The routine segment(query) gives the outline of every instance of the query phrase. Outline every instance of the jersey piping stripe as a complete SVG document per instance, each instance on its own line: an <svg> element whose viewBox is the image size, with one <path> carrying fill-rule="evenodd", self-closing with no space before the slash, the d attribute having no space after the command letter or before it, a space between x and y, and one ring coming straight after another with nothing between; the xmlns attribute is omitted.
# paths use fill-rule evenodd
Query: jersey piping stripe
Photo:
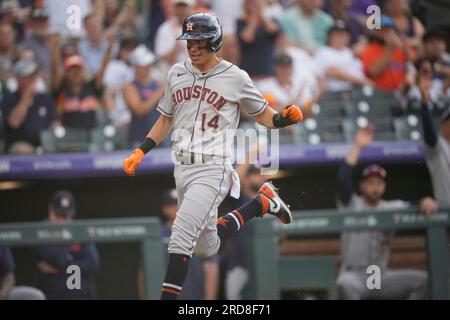
<svg viewBox="0 0 450 320"><path fill-rule="evenodd" d="M158 105L157 109L159 112L169 117L171 117L174 115L169 113L168 113L165 111L159 106Z"/></svg>
<svg viewBox="0 0 450 320"><path fill-rule="evenodd" d="M260 113L264 110L268 103L266 102L264 102L263 106L257 111L256 112L248 113L250 115L254 115Z"/></svg>
<svg viewBox="0 0 450 320"><path fill-rule="evenodd" d="M222 186L225 176L226 167L224 166L223 170L222 179L219 186L219 191L216 195L212 203L207 212L206 216L203 220L201 225L202 227L204 223L209 216L209 213L214 205L218 196L221 192ZM200 226L196 232L195 238L192 243L190 248L189 251L192 251L194 246L194 243L197 239L199 232L202 228Z"/></svg>

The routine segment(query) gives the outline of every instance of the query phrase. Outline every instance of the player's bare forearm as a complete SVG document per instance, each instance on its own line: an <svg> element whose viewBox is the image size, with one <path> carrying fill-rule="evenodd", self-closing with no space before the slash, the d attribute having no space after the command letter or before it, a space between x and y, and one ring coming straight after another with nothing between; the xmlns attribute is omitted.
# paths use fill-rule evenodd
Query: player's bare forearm
<svg viewBox="0 0 450 320"><path fill-rule="evenodd" d="M159 143L164 140L171 130L172 126L172 118L161 115L157 122L154 125L147 136L149 138L155 141L156 144L160 144Z"/></svg>
<svg viewBox="0 0 450 320"><path fill-rule="evenodd" d="M264 111L256 116L255 117L255 121L261 125L265 127L270 129L274 129L275 127L273 123L273 116L277 113L275 110L268 106L269 107L266 107Z"/></svg>

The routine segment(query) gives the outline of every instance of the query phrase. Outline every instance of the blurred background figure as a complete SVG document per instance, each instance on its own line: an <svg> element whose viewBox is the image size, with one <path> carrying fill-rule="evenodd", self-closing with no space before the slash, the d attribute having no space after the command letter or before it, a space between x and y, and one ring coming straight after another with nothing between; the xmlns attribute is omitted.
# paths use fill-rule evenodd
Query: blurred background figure
<svg viewBox="0 0 450 320"><path fill-rule="evenodd" d="M219 287L219 275L218 256L214 255L205 259L201 259L194 255L191 258L186 278L183 285L183 291L177 300L212 300L217 299ZM175 189L165 190L162 200L161 207L162 218L164 223L161 229L162 238L165 248L164 252L167 254L167 247L171 233L172 226L178 211L177 193ZM138 272L138 295L140 299L145 299L142 267ZM161 284L155 284L156 287Z"/></svg>
<svg viewBox="0 0 450 320"><path fill-rule="evenodd" d="M268 8L264 0L244 0L244 9L243 15L237 22L237 34L241 50L240 55L240 67L249 74L253 81L257 81L261 79L269 77L273 74L273 69L275 46L280 30L278 22L269 15Z"/></svg>
<svg viewBox="0 0 450 320"><path fill-rule="evenodd" d="M164 84L158 81L153 74L152 69L155 59L154 54L144 45L140 45L129 55L129 61L134 69L134 80L130 83L124 86L123 91L123 98L131 113L131 119L129 131L130 146L137 147L142 141L142 137L145 136L153 125L159 118L160 114L156 109L157 104L161 97L164 91Z"/></svg>
<svg viewBox="0 0 450 320"><path fill-rule="evenodd" d="M194 12L193 10L196 4L195 0L173 0L174 10L174 15L170 17L158 27L154 46L155 54L167 64L167 69L177 62L182 62L189 58L186 47L186 42L182 41L177 41L176 39L182 32L182 25L185 19Z"/></svg>
<svg viewBox="0 0 450 320"><path fill-rule="evenodd" d="M20 60L13 66L13 72L17 81L17 90L11 93L7 93L1 101L0 106L0 111L2 112L5 130L5 151L13 154L28 155L34 153L36 147L40 146L40 131L59 125L57 112L53 98L39 87L39 70L37 64L29 61Z"/></svg>
<svg viewBox="0 0 450 320"><path fill-rule="evenodd" d="M13 64L18 55L17 49L15 45L16 36L16 32L13 26L10 22L0 20L0 81L4 82L13 77L12 70Z"/></svg>
<svg viewBox="0 0 450 320"><path fill-rule="evenodd" d="M341 235L341 250L342 262L341 271L337 280L337 286L341 298L353 300L376 298L381 299L428 299L428 285L426 272L417 270L388 270L388 264L390 249L390 243L394 236L393 231L373 230L367 231L346 232ZM405 209L413 206L410 202L399 200L384 200L383 197L386 190L386 180L387 174L384 168L374 164L366 167L363 171L359 183L360 196L353 192L352 176L359 159L361 151L373 141L373 125L362 129L357 132L353 146L340 168L338 175L338 208L360 212L366 210ZM371 265L379 266L381 273L381 290L369 290L366 285L367 275L366 270ZM431 215L437 212L438 205L432 197L425 197L419 201L419 210L426 215Z"/></svg>
<svg viewBox="0 0 450 320"><path fill-rule="evenodd" d="M86 72L90 74L96 74L99 70L102 63L102 60L108 48L108 43L104 36L104 33L102 23L100 16L94 13L91 13L86 16L83 21L86 32L85 38L79 43L78 47L78 51L83 58L85 62Z"/></svg>
<svg viewBox="0 0 450 320"><path fill-rule="evenodd" d="M9 248L5 246L0 246L0 300L7 299L10 291L15 285L15 265L13 257Z"/></svg>
<svg viewBox="0 0 450 320"><path fill-rule="evenodd" d="M33 7L26 24L27 28L25 39L19 44L20 50L30 50L33 52L35 61L39 66L42 75L46 81L50 80L51 73L50 50L47 42L51 34L49 26L49 12L47 7L43 6L44 7Z"/></svg>
<svg viewBox="0 0 450 320"><path fill-rule="evenodd" d="M56 100L57 108L62 120L62 124L67 127L81 129L94 129L97 125L97 112L100 107L100 103L103 93L103 78L108 63L111 58L114 41L113 37L108 39L108 46L103 56L98 72L89 80L85 79L86 65L85 59L78 55L70 56L64 60L63 65L64 70L62 76L60 70L61 67L59 45L59 37L54 37L51 51L52 71L52 80L51 87Z"/></svg>
<svg viewBox="0 0 450 320"><path fill-rule="evenodd" d="M414 54L404 37L401 37L395 27L393 19L384 15L381 19L381 29L374 29L369 31L369 44L364 48L360 54L360 58L364 66L365 73L374 83L375 87L382 90L391 91L399 91L405 83L405 79L408 65L413 60Z"/></svg>
<svg viewBox="0 0 450 320"><path fill-rule="evenodd" d="M88 300L96 298L96 285L95 274L99 271L100 265L100 258L95 244L85 244L74 243L70 244L62 244L42 245L34 247L34 255L36 259L36 264L38 280L38 288L43 291L49 300ZM60 190L53 194L49 202L47 220L52 223L58 224L63 223L70 223L76 215L76 204L74 195L70 192L65 190ZM71 264L80 267L81 283L81 288L71 290L67 286L68 275L66 271Z"/></svg>
<svg viewBox="0 0 450 320"><path fill-rule="evenodd" d="M113 125L119 128L128 128L131 118L131 114L123 98L122 90L125 85L131 83L134 79L134 71L132 67L129 63L129 56L136 48L138 44L137 38L123 38L120 43L119 51L115 59L110 61L107 66L103 82L105 87L104 92L104 106Z"/></svg>
<svg viewBox="0 0 450 320"><path fill-rule="evenodd" d="M281 22L282 27L288 38L291 44L302 48L311 54L317 49L325 45L328 29L332 27L334 19L323 11L321 9L323 4L323 0L296 0L293 5L286 10Z"/></svg>
<svg viewBox="0 0 450 320"><path fill-rule="evenodd" d="M367 14L366 11L369 4L363 8L362 12L355 13L351 10L357 2L362 2L362 1L344 0L327 0L324 9L335 21L343 21L348 28L348 31L350 36L350 40L348 45L351 47L359 47L361 43L366 41L366 23L365 18ZM364 1L365 2L372 2L373 5L375 1Z"/></svg>
<svg viewBox="0 0 450 320"><path fill-rule="evenodd" d="M26 286L15 286L15 263L11 252L9 248L5 246L0 246L0 300L45 300L45 295L41 291L35 288Z"/></svg>
<svg viewBox="0 0 450 320"><path fill-rule="evenodd" d="M322 77L326 79L326 91L336 92L345 91L350 91L355 86L372 85L372 81L367 78L364 73L364 69L361 62L353 53L349 46L350 42L350 34L349 27L342 21L337 21L335 25L328 30L327 45L317 50L315 54L316 63L322 74Z"/></svg>
<svg viewBox="0 0 450 320"><path fill-rule="evenodd" d="M227 242L223 244L220 252L221 256L221 272L223 275L225 299L230 300L238 300L245 299L246 286L249 279L249 274L247 260L248 253L246 249L246 240L248 236L248 229L244 225L238 234ZM223 210L225 214L234 208L243 204L255 197L263 184L268 181L267 176L261 174L261 169L256 165L248 165L252 160L245 164L239 164L235 168L241 182L241 193L239 199L230 198ZM249 153L249 160L256 156L257 149L252 149Z"/></svg>
<svg viewBox="0 0 450 320"><path fill-rule="evenodd" d="M417 49L420 47L423 35L425 31L424 27L420 21L420 20L413 16L410 11L409 4L409 0L385 0L385 9L386 15L390 16L393 19L395 27L400 37L405 38L408 46L412 48Z"/></svg>

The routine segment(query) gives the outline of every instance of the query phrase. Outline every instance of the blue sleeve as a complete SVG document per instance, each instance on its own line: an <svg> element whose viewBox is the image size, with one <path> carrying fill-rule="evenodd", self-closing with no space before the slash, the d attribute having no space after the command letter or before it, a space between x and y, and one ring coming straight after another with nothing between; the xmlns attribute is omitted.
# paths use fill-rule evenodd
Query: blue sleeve
<svg viewBox="0 0 450 320"><path fill-rule="evenodd" d="M340 167L337 181L338 197L343 205L348 205L354 192L352 182L352 178L354 167L344 162Z"/></svg>
<svg viewBox="0 0 450 320"><path fill-rule="evenodd" d="M9 273L14 273L15 271L15 265L13 257L11 252L9 248L7 247L0 247L0 276L3 276Z"/></svg>
<svg viewBox="0 0 450 320"><path fill-rule="evenodd" d="M95 245L93 244L88 244L83 246L82 253L82 257L79 259L73 261L72 263L79 266L82 272L96 272L99 270L100 264L100 259L98 251Z"/></svg>
<svg viewBox="0 0 450 320"><path fill-rule="evenodd" d="M39 246L34 249L34 251L37 261L44 261L56 268L64 270L70 265L72 260L70 252L70 247L67 245L52 245L50 246Z"/></svg>
<svg viewBox="0 0 450 320"><path fill-rule="evenodd" d="M438 140L437 132L433 122L431 113L430 109L431 105L429 104L422 104L421 112L422 118L422 123L425 143L429 146L434 148L437 144Z"/></svg>

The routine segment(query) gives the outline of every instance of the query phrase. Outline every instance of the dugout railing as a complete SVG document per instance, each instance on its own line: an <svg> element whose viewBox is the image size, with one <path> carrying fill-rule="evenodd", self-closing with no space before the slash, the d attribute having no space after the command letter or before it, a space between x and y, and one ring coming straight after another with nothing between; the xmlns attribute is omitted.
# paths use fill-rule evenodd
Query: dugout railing
<svg viewBox="0 0 450 320"><path fill-rule="evenodd" d="M338 270L330 270L330 264L336 263L326 257L308 258L301 258L297 259L280 257L278 241L280 236L308 238L334 235L338 236L341 232L360 230L426 230L426 247L430 294L432 299L449 299L449 281L448 246L447 231L450 224L450 209L444 209L429 217L411 210L393 211L384 211L348 212L331 210L323 211L304 211L294 213L294 221L288 225L283 225L276 219L258 219L249 223L249 234L246 245L248 254L249 276L248 287L250 299L280 299L282 289L293 289L299 281L308 282L313 288L315 284L324 285L319 282L328 281L329 297L336 298L336 294L333 277Z"/></svg>
<svg viewBox="0 0 450 320"><path fill-rule="evenodd" d="M144 275L144 286L147 298L155 300L160 298L160 287L163 280L165 264L164 250L161 235L161 228L160 219L153 217L147 218L106 219L92 220L78 220L66 223L54 224L48 222L0 224L0 244L10 246L34 246L43 244L62 243L101 243L124 242L139 242L141 247L142 260Z"/></svg>
<svg viewBox="0 0 450 320"><path fill-rule="evenodd" d="M426 230L427 242L427 257L431 298L436 299L449 299L448 276L448 247L447 230L450 224L450 210L441 210L430 218L413 211L345 212L329 211L294 212L294 221L288 225L282 225L275 219L258 219L248 224L249 233L247 237L248 263L250 271L249 292L250 299L280 299L282 289L290 285L294 286L298 283L297 278L311 286L315 283L326 282L330 284L331 297L335 299L334 275L330 269L330 263L335 263L325 257L298 259L282 259L279 254L278 241L280 236L311 237L338 235L344 231L371 229L396 230ZM144 218L109 219L91 220L79 220L68 223L54 224L47 222L0 224L0 244L10 246L31 246L55 243L100 243L123 242L140 242L143 265L146 295L148 299L158 299L160 295L160 287L164 274L164 256L160 220L154 217ZM291 271L298 266L297 276L286 279L284 269ZM301 273L305 270L310 272L302 278Z"/></svg>

